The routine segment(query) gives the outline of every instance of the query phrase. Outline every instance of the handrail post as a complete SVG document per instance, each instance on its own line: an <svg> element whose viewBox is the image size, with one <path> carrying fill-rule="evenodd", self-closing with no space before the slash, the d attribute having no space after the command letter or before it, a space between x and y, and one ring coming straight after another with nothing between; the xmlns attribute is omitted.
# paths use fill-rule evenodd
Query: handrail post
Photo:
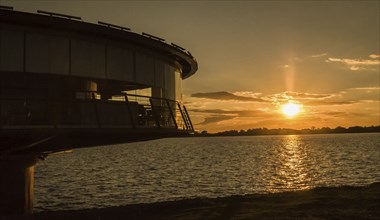
<svg viewBox="0 0 380 220"><path fill-rule="evenodd" d="M151 105L153 116L155 120L157 127L160 128L160 125L158 116L156 110L155 112L155 107L154 107L152 98L149 98L149 101Z"/></svg>
<svg viewBox="0 0 380 220"><path fill-rule="evenodd" d="M170 104L169 100L166 100L167 105L169 109L170 114L174 123L176 129L177 131L178 127L175 116L174 115L171 107Z"/></svg>

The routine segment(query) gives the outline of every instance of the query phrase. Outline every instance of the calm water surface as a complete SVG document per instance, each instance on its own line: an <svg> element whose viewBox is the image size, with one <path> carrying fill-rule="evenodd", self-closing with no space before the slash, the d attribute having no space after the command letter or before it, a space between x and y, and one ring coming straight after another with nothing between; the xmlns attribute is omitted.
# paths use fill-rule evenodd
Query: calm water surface
<svg viewBox="0 0 380 220"><path fill-rule="evenodd" d="M201 197L214 197L299 190L320 186L363 185L380 181L380 133L369 134L303 135L275 136L186 138L175 138L128 144L74 150L70 153L52 156L37 164L35 178L35 211L76 209L115 206L137 203L143 203Z"/></svg>

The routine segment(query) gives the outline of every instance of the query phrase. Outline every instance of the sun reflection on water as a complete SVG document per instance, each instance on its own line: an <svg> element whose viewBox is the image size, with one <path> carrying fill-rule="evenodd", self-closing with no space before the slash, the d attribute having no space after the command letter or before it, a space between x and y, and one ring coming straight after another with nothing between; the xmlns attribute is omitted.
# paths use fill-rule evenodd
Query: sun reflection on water
<svg viewBox="0 0 380 220"><path fill-rule="evenodd" d="M278 148L277 150L279 161L275 174L270 182L272 186L280 185L282 189L286 188L290 190L295 190L306 189L311 188L309 184L311 180L308 176L307 165L307 155L306 146L302 144L298 135L290 135L286 136L283 136L282 144Z"/></svg>

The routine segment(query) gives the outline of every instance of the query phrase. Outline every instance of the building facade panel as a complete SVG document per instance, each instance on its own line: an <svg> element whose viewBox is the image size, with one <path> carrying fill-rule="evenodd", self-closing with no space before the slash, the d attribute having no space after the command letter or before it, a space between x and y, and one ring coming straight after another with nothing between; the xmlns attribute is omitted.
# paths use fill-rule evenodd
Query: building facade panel
<svg viewBox="0 0 380 220"><path fill-rule="evenodd" d="M42 34L30 33L26 33L25 48L25 68L26 72L48 73L49 71L49 37L46 35Z"/></svg>
<svg viewBox="0 0 380 220"><path fill-rule="evenodd" d="M56 36L50 36L49 43L49 61L50 73L54 74L67 75L69 74L69 68L70 48L69 50L70 44L69 39L67 38Z"/></svg>
<svg viewBox="0 0 380 220"><path fill-rule="evenodd" d="M106 48L104 44L92 43L90 43L90 77L99 78L106 78Z"/></svg>
<svg viewBox="0 0 380 220"><path fill-rule="evenodd" d="M154 64L154 58L150 55L140 52L136 52L136 64L135 62L136 70L136 82L139 83L146 85L153 85L154 83L154 69L155 71Z"/></svg>
<svg viewBox="0 0 380 220"><path fill-rule="evenodd" d="M90 42L85 41L81 40L77 40L71 39L71 54L70 58L71 68L71 75L80 76L90 76L91 71L90 70L91 61L90 46Z"/></svg>
<svg viewBox="0 0 380 220"><path fill-rule="evenodd" d="M165 66L164 62L158 59L156 59L155 62L155 84L154 82L155 87L162 88L166 87L165 86Z"/></svg>
<svg viewBox="0 0 380 220"><path fill-rule="evenodd" d="M175 100L175 73L175 68L170 65L166 64L165 65L165 83L164 94L165 98L172 100Z"/></svg>
<svg viewBox="0 0 380 220"><path fill-rule="evenodd" d="M24 72L24 33L21 31L14 31L10 30L0 29L0 71L11 71Z"/></svg>
<svg viewBox="0 0 380 220"><path fill-rule="evenodd" d="M133 52L129 50L123 48L110 46L107 46L107 75L108 79L119 80L131 81L131 83L134 79L134 65Z"/></svg>

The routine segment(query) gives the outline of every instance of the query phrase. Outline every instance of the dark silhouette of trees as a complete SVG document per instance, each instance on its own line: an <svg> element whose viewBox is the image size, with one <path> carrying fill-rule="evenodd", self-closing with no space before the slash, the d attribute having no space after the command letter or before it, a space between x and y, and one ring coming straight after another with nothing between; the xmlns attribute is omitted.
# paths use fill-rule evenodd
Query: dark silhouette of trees
<svg viewBox="0 0 380 220"><path fill-rule="evenodd" d="M280 135L303 134L322 134L345 133L363 133L376 132L380 132L380 126L373 126L367 127L355 126L346 128L339 126L333 129L328 127L317 128L313 127L309 129L304 129L300 130L284 128L271 129L263 128L254 128L246 130L232 130L224 131L213 134L207 133L207 131L203 131L200 133L196 133L196 135L201 136L242 136L265 135Z"/></svg>

